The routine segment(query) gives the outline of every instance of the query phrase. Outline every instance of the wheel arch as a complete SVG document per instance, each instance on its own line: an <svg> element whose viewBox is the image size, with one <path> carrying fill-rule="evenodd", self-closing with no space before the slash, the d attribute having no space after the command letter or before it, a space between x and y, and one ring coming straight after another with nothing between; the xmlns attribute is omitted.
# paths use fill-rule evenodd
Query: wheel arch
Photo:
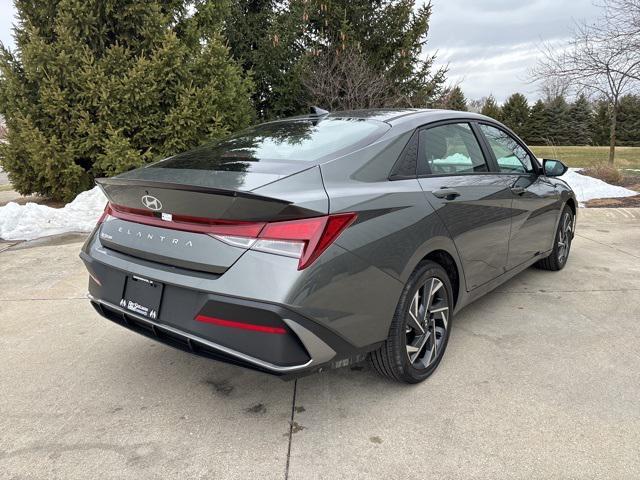
<svg viewBox="0 0 640 480"><path fill-rule="evenodd" d="M567 204L571 209L574 216L574 218L577 214L577 206L575 201L574 198L570 197L569 197L566 202L566 206Z"/></svg>
<svg viewBox="0 0 640 480"><path fill-rule="evenodd" d="M447 251L443 249L436 249L425 255L421 261L426 260L432 261L438 264L446 271L452 286L453 294L454 307L459 303L461 291L461 287L463 282L462 273L454 257Z"/></svg>

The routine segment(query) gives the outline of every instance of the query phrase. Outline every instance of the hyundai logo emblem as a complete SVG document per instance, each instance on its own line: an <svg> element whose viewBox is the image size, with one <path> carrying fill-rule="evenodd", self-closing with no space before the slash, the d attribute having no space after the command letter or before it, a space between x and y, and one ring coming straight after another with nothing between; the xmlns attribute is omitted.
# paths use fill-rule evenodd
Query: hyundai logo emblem
<svg viewBox="0 0 640 480"><path fill-rule="evenodd" d="M162 209L162 204L159 199L153 196L149 195L144 195L141 199L143 205L147 208L154 211L158 211Z"/></svg>

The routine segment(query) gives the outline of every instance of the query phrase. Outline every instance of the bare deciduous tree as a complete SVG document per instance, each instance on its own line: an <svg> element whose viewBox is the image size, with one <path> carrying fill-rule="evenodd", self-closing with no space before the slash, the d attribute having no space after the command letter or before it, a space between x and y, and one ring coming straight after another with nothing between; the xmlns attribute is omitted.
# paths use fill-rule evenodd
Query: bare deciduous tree
<svg viewBox="0 0 640 480"><path fill-rule="evenodd" d="M555 45L546 45L542 50L542 58L532 72L534 79L543 82L555 79L559 82L567 82L575 92L598 96L606 100L610 109L610 140L609 163L614 164L616 137L616 121L620 98L637 87L638 72L640 72L640 50L613 38L604 26L590 26L582 24L576 27L572 38L564 48L559 48Z"/></svg>
<svg viewBox="0 0 640 480"><path fill-rule="evenodd" d="M611 38L624 43L640 51L640 0L604 0L602 4L604 11L604 26L599 28Z"/></svg>
<svg viewBox="0 0 640 480"><path fill-rule="evenodd" d="M542 81L539 90L543 97L545 103L548 103L559 97L565 97L569 94L571 81L566 78L558 77L549 77Z"/></svg>
<svg viewBox="0 0 640 480"><path fill-rule="evenodd" d="M398 105L400 99L382 72L377 72L368 65L363 55L355 49L349 48L324 52L317 56L310 59L311 64L303 80L304 86L308 89L315 104L333 110L350 110L366 108L378 108Z"/></svg>

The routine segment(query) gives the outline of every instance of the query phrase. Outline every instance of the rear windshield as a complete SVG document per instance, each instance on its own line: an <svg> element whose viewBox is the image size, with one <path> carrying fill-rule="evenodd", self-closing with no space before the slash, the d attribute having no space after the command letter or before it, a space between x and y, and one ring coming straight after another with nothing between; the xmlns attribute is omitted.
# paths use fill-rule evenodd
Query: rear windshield
<svg viewBox="0 0 640 480"><path fill-rule="evenodd" d="M302 120L268 123L253 127L219 141L204 145L192 151L177 155L152 166L158 168L177 168L233 170L245 162L310 162L346 154L371 142L382 135L390 126L380 121L361 119L327 118L316 120Z"/></svg>

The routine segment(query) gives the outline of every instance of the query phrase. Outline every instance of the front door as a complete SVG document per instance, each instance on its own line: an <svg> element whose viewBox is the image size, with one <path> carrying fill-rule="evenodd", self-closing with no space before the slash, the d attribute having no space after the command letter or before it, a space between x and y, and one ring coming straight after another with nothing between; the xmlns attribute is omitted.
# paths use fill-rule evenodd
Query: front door
<svg viewBox="0 0 640 480"><path fill-rule="evenodd" d="M508 181L513 199L513 213L507 267L509 269L528 261L552 248L556 222L560 214L561 202L560 195L554 184L536 170L533 158L514 137L507 132L493 125L479 124L479 128L487 142L490 152L494 156L499 173Z"/></svg>
<svg viewBox="0 0 640 480"><path fill-rule="evenodd" d="M463 266L467 289L471 290L504 273L507 262L511 217L512 195L506 178L490 171L474 130L470 123L461 122L425 127L419 131L418 180L427 198L445 224L456 247Z"/></svg>

